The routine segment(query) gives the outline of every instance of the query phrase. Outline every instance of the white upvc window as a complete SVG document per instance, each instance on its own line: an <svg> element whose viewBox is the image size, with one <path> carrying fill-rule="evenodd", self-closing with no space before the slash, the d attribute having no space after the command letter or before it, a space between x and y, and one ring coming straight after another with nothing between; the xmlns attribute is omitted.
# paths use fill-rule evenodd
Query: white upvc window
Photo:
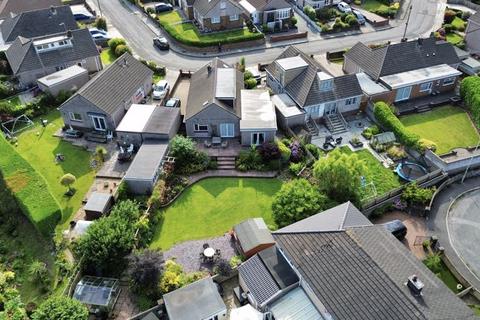
<svg viewBox="0 0 480 320"><path fill-rule="evenodd" d="M81 114L73 112L69 112L70 120L75 121L83 121L83 119L81 115Z"/></svg>
<svg viewBox="0 0 480 320"><path fill-rule="evenodd" d="M194 124L194 131L199 132L208 132L208 125L206 125Z"/></svg>
<svg viewBox="0 0 480 320"><path fill-rule="evenodd" d="M412 87L410 86L406 87L404 87L397 89L397 91L395 101L396 102L408 100L410 97Z"/></svg>
<svg viewBox="0 0 480 320"><path fill-rule="evenodd" d="M221 123L220 126L220 136L223 137L234 137L234 123Z"/></svg>
<svg viewBox="0 0 480 320"><path fill-rule="evenodd" d="M424 92L431 91L432 89L433 84L432 82L428 82L426 83L422 83L420 86L419 90L420 92Z"/></svg>
<svg viewBox="0 0 480 320"><path fill-rule="evenodd" d="M220 23L220 18L219 16L215 16L211 18L211 22L212 24L216 24Z"/></svg>
<svg viewBox="0 0 480 320"><path fill-rule="evenodd" d="M279 10L278 13L278 19L286 19L290 17L290 9L282 9L284 10Z"/></svg>
<svg viewBox="0 0 480 320"><path fill-rule="evenodd" d="M357 98L355 97L350 98L346 99L345 104L346 105L352 105L356 103L357 102Z"/></svg>
<svg viewBox="0 0 480 320"><path fill-rule="evenodd" d="M237 14L233 15L230 15L229 18L230 21L237 21L239 19L239 15Z"/></svg>
<svg viewBox="0 0 480 320"><path fill-rule="evenodd" d="M449 78L445 78L443 81L443 86L453 85L451 84L455 83L456 79L456 78L457 77L447 77Z"/></svg>

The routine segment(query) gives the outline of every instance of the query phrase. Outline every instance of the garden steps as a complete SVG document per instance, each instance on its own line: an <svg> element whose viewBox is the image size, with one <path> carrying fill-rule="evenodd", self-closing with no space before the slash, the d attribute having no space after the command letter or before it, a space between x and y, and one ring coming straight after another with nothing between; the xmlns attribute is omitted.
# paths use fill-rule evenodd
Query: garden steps
<svg viewBox="0 0 480 320"><path fill-rule="evenodd" d="M221 156L217 157L217 169L220 170L228 170L235 169L235 157L230 157L224 156L220 157Z"/></svg>
<svg viewBox="0 0 480 320"><path fill-rule="evenodd" d="M345 125L344 121L342 121L342 119L339 114L333 114L325 116L327 119L326 124L329 131L333 134L338 134L342 133L347 132L347 128Z"/></svg>

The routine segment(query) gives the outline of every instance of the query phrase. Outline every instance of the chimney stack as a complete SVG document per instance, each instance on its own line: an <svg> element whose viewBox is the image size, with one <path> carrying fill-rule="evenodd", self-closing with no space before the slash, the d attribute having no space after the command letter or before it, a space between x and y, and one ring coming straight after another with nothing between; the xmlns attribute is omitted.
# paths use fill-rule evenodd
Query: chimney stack
<svg viewBox="0 0 480 320"><path fill-rule="evenodd" d="M423 38L419 37L417 41L418 41L418 45L420 45L420 47L423 43Z"/></svg>
<svg viewBox="0 0 480 320"><path fill-rule="evenodd" d="M422 294L422 289L424 288L424 284L420 281L416 275L411 275L413 276L408 277L407 287L411 290L414 296L421 296Z"/></svg>
<svg viewBox="0 0 480 320"><path fill-rule="evenodd" d="M55 7L54 6L50 6L50 15L56 15L57 12Z"/></svg>
<svg viewBox="0 0 480 320"><path fill-rule="evenodd" d="M210 74L212 70L212 68L209 64L207 67L207 71L209 75Z"/></svg>

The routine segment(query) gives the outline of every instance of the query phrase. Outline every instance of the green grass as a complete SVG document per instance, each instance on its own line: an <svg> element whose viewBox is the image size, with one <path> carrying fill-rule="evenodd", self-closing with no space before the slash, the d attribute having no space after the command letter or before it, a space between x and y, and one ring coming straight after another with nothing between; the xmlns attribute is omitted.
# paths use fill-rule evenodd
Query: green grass
<svg viewBox="0 0 480 320"><path fill-rule="evenodd" d="M466 25L466 22L460 18L459 17L455 17L451 24L452 24L454 28L458 30L462 28L465 29Z"/></svg>
<svg viewBox="0 0 480 320"><path fill-rule="evenodd" d="M175 10L167 13L162 13L158 15L157 16L158 20L163 24L169 24L181 22L183 20L181 16L178 11Z"/></svg>
<svg viewBox="0 0 480 320"><path fill-rule="evenodd" d="M476 316L480 316L480 305L469 305L469 306L474 312Z"/></svg>
<svg viewBox="0 0 480 320"><path fill-rule="evenodd" d="M116 60L116 57L112 51L108 48L103 48L101 53L100 56L102 62L104 66L106 66L112 63Z"/></svg>
<svg viewBox="0 0 480 320"><path fill-rule="evenodd" d="M62 210L62 222L68 222L69 218L80 208L82 200L93 182L95 174L94 170L90 168L90 162L91 154L83 149L75 146L52 135L63 126L63 121L59 112L55 110L42 118L49 120L46 129L39 125L38 118L35 122L35 127L22 133L18 137L18 146L16 150L35 170L41 174L47 183L49 191L58 202ZM77 179L73 186L76 190L74 196L70 197L65 196L66 187L62 186L59 182L60 178L67 173L72 173ZM65 161L58 164L55 163L54 158L59 152L65 156Z"/></svg>
<svg viewBox="0 0 480 320"><path fill-rule="evenodd" d="M446 34L446 40L450 43L454 45L455 45L463 41L463 37L460 35L454 32Z"/></svg>
<svg viewBox="0 0 480 320"><path fill-rule="evenodd" d="M14 96L13 98L1 100L7 102L15 107L15 109L17 109L21 107L22 105L21 101L19 97L20 96Z"/></svg>
<svg viewBox="0 0 480 320"><path fill-rule="evenodd" d="M157 227L151 247L158 249L166 250L177 243L189 240L207 238L219 236L230 230L234 225L249 217L263 217L268 225L274 225L271 209L272 196L280 189L282 182L276 179L249 179L227 178L209 178L201 181L188 188L171 206L161 212L162 218Z"/></svg>
<svg viewBox="0 0 480 320"><path fill-rule="evenodd" d="M478 143L480 136L466 113L458 107L448 106L436 108L428 112L401 117L400 120L408 130L417 134L421 137L432 141L437 144L437 154L441 154L446 153L457 147L463 147L474 146Z"/></svg>
<svg viewBox="0 0 480 320"><path fill-rule="evenodd" d="M451 290L455 293L458 293L457 286L458 282L454 275L453 275L447 267L443 262L444 261L440 261L440 265L441 269L440 272L436 273L436 276Z"/></svg>
<svg viewBox="0 0 480 320"><path fill-rule="evenodd" d="M155 74L153 76L153 83L155 83L155 84L159 81L164 79L166 77L161 75Z"/></svg>
<svg viewBox="0 0 480 320"><path fill-rule="evenodd" d="M367 183L373 182L377 193L377 195L382 195L400 186L401 186L401 180L391 169L385 168L367 149L363 149L355 152L358 155L359 159L363 160L368 168L368 172L366 174ZM347 147L343 147L340 149L344 152L351 154L353 151ZM371 190L368 190L368 194L365 194L365 196L371 196L372 194Z"/></svg>
<svg viewBox="0 0 480 320"><path fill-rule="evenodd" d="M365 0L361 7L366 10L372 12L379 10L387 10L389 6L386 5L380 1L376 0Z"/></svg>

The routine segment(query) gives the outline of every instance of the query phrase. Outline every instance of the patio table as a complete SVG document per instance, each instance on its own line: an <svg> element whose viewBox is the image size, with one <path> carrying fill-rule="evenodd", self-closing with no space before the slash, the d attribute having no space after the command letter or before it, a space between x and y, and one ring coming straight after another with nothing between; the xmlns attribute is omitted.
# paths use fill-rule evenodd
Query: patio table
<svg viewBox="0 0 480 320"><path fill-rule="evenodd" d="M205 257L210 258L214 256L215 254L215 250L213 248L209 247L205 249L204 252Z"/></svg>
<svg viewBox="0 0 480 320"><path fill-rule="evenodd" d="M221 138L219 137L212 137L212 145L221 145Z"/></svg>

